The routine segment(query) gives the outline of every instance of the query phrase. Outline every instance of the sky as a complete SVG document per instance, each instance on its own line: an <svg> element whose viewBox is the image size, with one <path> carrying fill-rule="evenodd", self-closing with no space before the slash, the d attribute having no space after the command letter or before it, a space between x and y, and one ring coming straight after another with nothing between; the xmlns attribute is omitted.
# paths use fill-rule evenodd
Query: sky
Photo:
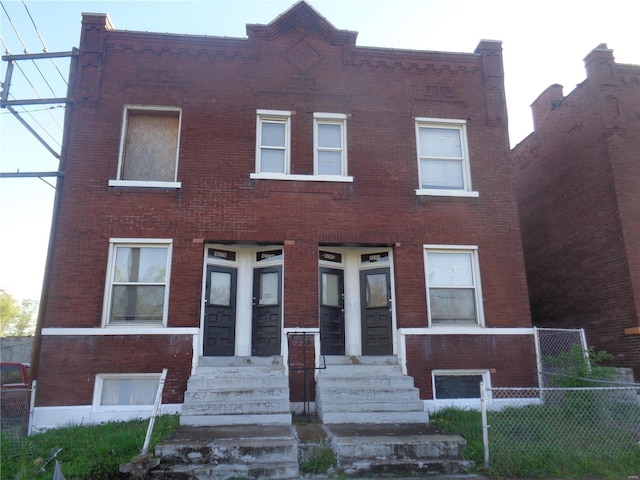
<svg viewBox="0 0 640 480"><path fill-rule="evenodd" d="M505 81L511 146L515 146L533 130L530 104L551 84L563 84L565 96L586 78L583 58L603 42L612 50L617 63L640 64L640 0L535 0L308 0L309 4L338 29L358 32L358 46L453 52L473 52L481 39L502 40ZM69 51L79 45L82 12L107 13L115 29L245 38L247 24L267 24L296 3L292 0L205 0L183 1L159 0L136 1L114 0L108 1L0 0L0 32L3 54L13 54ZM0 288L18 299L40 299L48 243L54 194L55 178L0 178ZM49 172L57 170L57 159L5 108L0 113L0 172ZM68 73L68 60L57 59L53 61L21 62L13 75L9 91L11 99L65 97L65 79ZM64 111L63 104L14 107L54 151L60 152ZM2 61L0 79L4 84L7 61Z"/></svg>

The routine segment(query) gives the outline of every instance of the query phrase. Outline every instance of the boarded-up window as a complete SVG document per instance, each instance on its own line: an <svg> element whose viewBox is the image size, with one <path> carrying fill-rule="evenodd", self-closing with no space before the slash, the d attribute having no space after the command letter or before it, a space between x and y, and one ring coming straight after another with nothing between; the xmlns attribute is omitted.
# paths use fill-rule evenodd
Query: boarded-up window
<svg viewBox="0 0 640 480"><path fill-rule="evenodd" d="M120 180L174 182L176 178L176 172L180 119L178 111L166 111L136 110L131 109L127 110L126 127Z"/></svg>

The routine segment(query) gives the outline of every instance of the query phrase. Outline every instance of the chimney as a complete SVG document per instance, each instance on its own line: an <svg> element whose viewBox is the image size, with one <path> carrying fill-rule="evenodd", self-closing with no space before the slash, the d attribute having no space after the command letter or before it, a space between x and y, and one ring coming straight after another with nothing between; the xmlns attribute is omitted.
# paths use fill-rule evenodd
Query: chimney
<svg viewBox="0 0 640 480"><path fill-rule="evenodd" d="M534 131L536 131L545 124L546 121L550 119L550 114L563 100L563 86L558 84L553 84L546 89L531 105L533 117Z"/></svg>
<svg viewBox="0 0 640 480"><path fill-rule="evenodd" d="M587 75L587 79L591 80L599 84L612 83L615 79L615 62L613 54L613 50L607 48L606 43L601 43L587 55L584 59Z"/></svg>

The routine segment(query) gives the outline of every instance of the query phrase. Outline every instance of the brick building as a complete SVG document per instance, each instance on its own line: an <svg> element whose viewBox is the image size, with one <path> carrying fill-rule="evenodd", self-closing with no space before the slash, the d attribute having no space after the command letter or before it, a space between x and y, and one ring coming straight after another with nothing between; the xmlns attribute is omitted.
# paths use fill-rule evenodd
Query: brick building
<svg viewBox="0 0 640 480"><path fill-rule="evenodd" d="M358 410L362 421L413 421L444 404L478 402L480 381L497 386L531 386L538 382L507 126L500 41L481 41L473 54L356 47L356 33L336 29L305 2L299 2L268 25L247 25L247 39L115 31L105 14L85 14L70 94L73 104L68 123L51 263L39 345L38 386L34 424L41 427L78 420L89 422L148 414L161 369L169 369L162 399L166 409L181 411L184 424L290 422L292 409L315 408L326 422L353 421ZM384 375L392 393L375 391L375 375ZM362 376L373 380L361 389L349 388ZM334 401L349 389L346 406ZM237 403L246 394L263 399ZM381 412L398 397L394 412ZM412 413L398 412L411 403Z"/></svg>
<svg viewBox="0 0 640 480"><path fill-rule="evenodd" d="M640 381L640 155L640 66L615 63L612 50L602 43L585 58L587 78L565 97L561 85L552 85L533 102L534 132L513 149L516 172L516 181L533 321L537 326L584 328L590 345L613 354L615 366L633 368L636 381Z"/></svg>

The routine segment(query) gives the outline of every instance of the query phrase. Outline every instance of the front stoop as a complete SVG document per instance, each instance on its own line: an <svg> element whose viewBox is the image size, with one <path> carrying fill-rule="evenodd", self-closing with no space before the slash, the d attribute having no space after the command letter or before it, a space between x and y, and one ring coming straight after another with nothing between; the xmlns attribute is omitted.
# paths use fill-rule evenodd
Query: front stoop
<svg viewBox="0 0 640 480"><path fill-rule="evenodd" d="M404 375L396 356L337 356L326 358L326 369L318 370L316 389L316 412L323 423L328 424L348 423L381 424L416 424L428 422L428 414L424 408L424 403L419 397L419 390L414 386L412 377Z"/></svg>
<svg viewBox="0 0 640 480"><path fill-rule="evenodd" d="M188 382L180 420L181 425L190 426L207 426L269 424L274 425L290 425L292 418L290 411L289 379L286 374L281 355L271 357L200 357L195 374L191 376Z"/></svg>
<svg viewBox="0 0 640 480"><path fill-rule="evenodd" d="M324 425L329 442L337 460L337 470L344 474L369 477L375 475L383 476L400 475L412 476L417 475L449 475L462 474L472 469L473 463L462 459L466 443L462 437L441 433L436 433L434 428L423 424L350 425L346 424Z"/></svg>
<svg viewBox="0 0 640 480"><path fill-rule="evenodd" d="M296 480L300 479L298 459L298 444L293 426L257 425L243 425L239 426L198 427L181 427L156 446L154 454L162 459L160 467L150 473L150 479L175 480L226 480L232 478L259 480Z"/></svg>

